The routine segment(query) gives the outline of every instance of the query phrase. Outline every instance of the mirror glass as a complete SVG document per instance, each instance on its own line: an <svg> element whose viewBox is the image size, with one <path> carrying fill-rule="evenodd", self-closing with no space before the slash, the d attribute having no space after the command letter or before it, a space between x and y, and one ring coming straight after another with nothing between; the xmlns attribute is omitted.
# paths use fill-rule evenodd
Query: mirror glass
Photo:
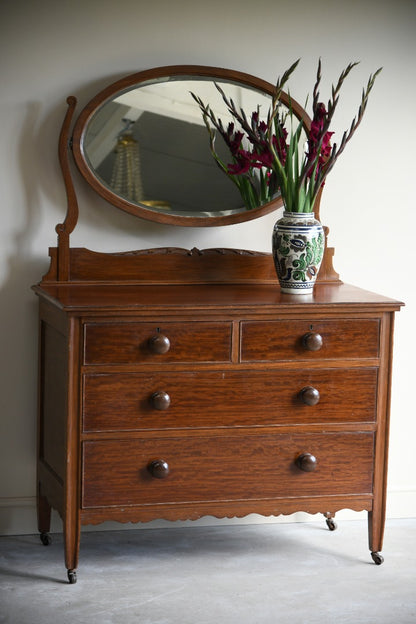
<svg viewBox="0 0 416 624"><path fill-rule="evenodd" d="M243 109L249 118L259 107L260 117L266 120L271 103L272 84L268 90L256 86L263 81L253 78L253 84L235 78L236 72L232 72L232 77L212 75L195 75L188 72L184 74L163 75L130 84L131 80L120 81L97 96L82 112L74 129L74 157L81 172L97 191L112 203L127 211L150 220L181 225L220 225L248 220L275 209L282 204L279 196L265 205L250 209L245 206L237 187L219 167L211 153L209 136L200 108L192 96L192 92L208 105L226 129L232 118L216 86L218 84L239 109ZM230 151L219 133L215 141L215 148L225 165L232 162Z"/></svg>

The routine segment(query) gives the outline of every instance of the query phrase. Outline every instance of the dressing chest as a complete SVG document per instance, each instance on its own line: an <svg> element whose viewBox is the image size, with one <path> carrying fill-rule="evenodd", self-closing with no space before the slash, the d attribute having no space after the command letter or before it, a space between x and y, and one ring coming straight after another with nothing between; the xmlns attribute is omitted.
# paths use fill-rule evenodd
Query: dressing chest
<svg viewBox="0 0 416 624"><path fill-rule="evenodd" d="M394 313L401 303L342 283L330 267L332 251L328 249L319 280L311 297L281 294L270 254L236 249L196 249L162 248L123 253L101 253L69 246L69 236L76 223L78 212L67 159L70 120L75 102L71 98L60 141L60 157L69 200L66 221L58 227L58 247L50 249L51 269L34 289L39 298L40 338L38 500L39 528L43 544L48 545L51 508L57 509L63 520L66 566L70 583L76 582L81 526L105 521L140 522L160 518L172 520L196 519L208 514L220 518L258 513L266 516L302 512L325 514L329 529L335 529L334 514L342 508L369 511L369 548L375 564L380 564L385 512L391 366ZM74 141L82 146L82 129L96 107L94 102L74 128ZM159 211L155 220L168 222L172 215ZM80 173L87 165L75 154ZM120 207L133 211L122 198ZM110 191L97 188L105 197Z"/></svg>

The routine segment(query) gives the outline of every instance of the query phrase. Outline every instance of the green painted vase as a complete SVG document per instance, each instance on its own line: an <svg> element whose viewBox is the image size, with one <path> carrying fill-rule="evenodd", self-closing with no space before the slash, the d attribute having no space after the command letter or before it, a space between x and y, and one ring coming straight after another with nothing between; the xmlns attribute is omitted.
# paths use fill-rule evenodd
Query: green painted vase
<svg viewBox="0 0 416 624"><path fill-rule="evenodd" d="M294 213L285 211L282 218L277 221L274 227L272 239L272 246L274 263L282 292L297 295L312 294L323 256L325 243L324 231L320 222L314 217L314 213Z"/></svg>

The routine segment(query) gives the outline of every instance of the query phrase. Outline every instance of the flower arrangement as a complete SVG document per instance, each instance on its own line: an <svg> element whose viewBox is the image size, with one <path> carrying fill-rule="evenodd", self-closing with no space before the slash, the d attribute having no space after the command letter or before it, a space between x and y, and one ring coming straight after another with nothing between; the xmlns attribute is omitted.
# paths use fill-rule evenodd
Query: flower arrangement
<svg viewBox="0 0 416 624"><path fill-rule="evenodd" d="M225 128L223 122L214 113L209 104L205 104L196 94L190 93L199 106L209 134L211 153L220 168L238 188L247 209L251 209L270 201L280 192L287 212L312 213L316 198L328 175L362 120L372 88L381 68L369 77L367 85L363 92L358 112L349 129L345 131L339 144L331 143L333 133L330 129L342 86L349 73L358 63L350 63L342 72L326 106L320 100L319 87L321 80L321 61L319 60L313 95L312 109L313 117L306 141L301 138L306 120L296 118L289 103L288 108L282 105L281 98L284 87L299 63L299 58L277 81L266 119L260 119L260 107L248 117L242 108L238 109L219 85L215 85L234 121ZM215 143L218 132L229 149L233 161L226 164L217 153Z"/></svg>

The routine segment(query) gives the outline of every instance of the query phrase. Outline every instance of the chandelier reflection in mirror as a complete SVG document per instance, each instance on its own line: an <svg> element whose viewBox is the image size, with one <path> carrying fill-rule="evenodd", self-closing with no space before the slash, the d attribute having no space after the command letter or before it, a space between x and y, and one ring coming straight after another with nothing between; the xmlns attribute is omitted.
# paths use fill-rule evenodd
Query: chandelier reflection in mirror
<svg viewBox="0 0 416 624"><path fill-rule="evenodd" d="M114 150L115 156L111 179L111 186L114 191L130 201L162 209L170 209L169 202L158 200L147 200L144 195L143 188L139 145L137 140L133 137L132 128L135 122L129 119L123 118L123 122L125 126L118 136L116 145Z"/></svg>
<svg viewBox="0 0 416 624"><path fill-rule="evenodd" d="M134 122L128 119L123 119L126 125L119 135L115 149L115 157L111 180L111 187L118 193L133 201L140 202L144 199L143 194L143 187L141 178L140 157L138 143L133 137L130 129Z"/></svg>

